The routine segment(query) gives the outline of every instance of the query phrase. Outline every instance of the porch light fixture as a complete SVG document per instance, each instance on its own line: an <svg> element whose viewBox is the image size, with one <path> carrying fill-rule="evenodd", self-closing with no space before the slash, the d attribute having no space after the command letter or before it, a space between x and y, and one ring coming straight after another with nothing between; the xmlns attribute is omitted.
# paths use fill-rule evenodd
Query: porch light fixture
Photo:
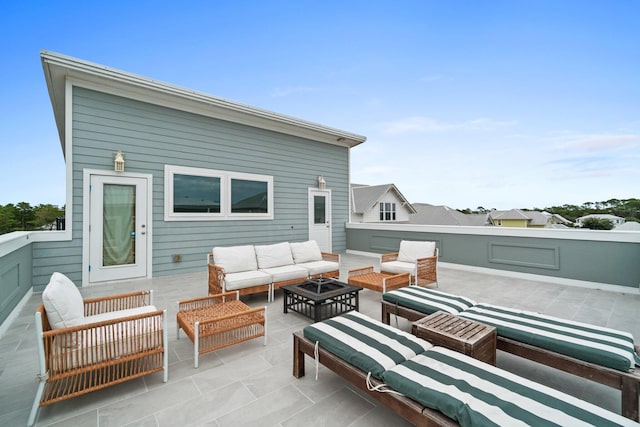
<svg viewBox="0 0 640 427"><path fill-rule="evenodd" d="M122 151L118 151L115 155L114 160L114 171L117 172L124 172L124 168L125 162Z"/></svg>
<svg viewBox="0 0 640 427"><path fill-rule="evenodd" d="M326 187L326 182L323 176L318 176L317 181L319 190L320 189L325 189Z"/></svg>

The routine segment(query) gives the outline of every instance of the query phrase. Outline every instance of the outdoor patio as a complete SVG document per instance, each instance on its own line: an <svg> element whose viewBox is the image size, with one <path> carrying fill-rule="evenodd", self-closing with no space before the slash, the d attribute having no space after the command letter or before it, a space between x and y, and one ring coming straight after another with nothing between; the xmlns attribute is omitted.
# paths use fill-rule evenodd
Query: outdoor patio
<svg viewBox="0 0 640 427"><path fill-rule="evenodd" d="M306 377L298 380L292 376L292 332L301 329L312 321L296 313L282 314L282 292L276 292L276 301L267 304L267 293L241 298L252 307L267 305L267 326L268 344L263 346L263 339L256 339L201 356L199 369L193 369L193 344L182 332L180 341L176 339L177 300L206 295L207 277L203 267L202 273L125 282L81 289L84 297L107 295L133 290L154 289L156 307L167 309L169 325L169 382L162 383L162 372L39 409L36 426L184 426L195 425L230 426L304 426L308 425L361 426L408 425L402 418L356 391L340 378L321 366L316 382L313 362L308 359ZM479 301L519 308L628 331L640 338L640 296L573 287L439 267L440 290L466 296ZM0 425L14 426L25 425L36 391L37 361L33 314L42 297L39 293L31 296L18 317L0 340ZM498 366L571 394L620 414L620 393L613 389L499 352ZM364 289L360 295L360 312L380 319L380 294ZM341 277L346 280L347 269L369 265L378 266L378 258L342 254ZM409 324L401 319L398 326L407 330Z"/></svg>

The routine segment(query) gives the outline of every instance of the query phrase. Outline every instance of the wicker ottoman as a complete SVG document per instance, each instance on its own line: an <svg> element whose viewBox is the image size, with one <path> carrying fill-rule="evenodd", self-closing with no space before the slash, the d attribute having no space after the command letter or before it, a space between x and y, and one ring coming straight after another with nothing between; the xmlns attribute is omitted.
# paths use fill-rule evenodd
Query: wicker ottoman
<svg viewBox="0 0 640 427"><path fill-rule="evenodd" d="M266 331L266 307L251 308L239 300L239 292L229 292L220 294L180 301L178 305L177 322L177 338L181 328L194 344L194 367L197 368L199 355L255 338L264 336L264 345L266 345L267 338Z"/></svg>

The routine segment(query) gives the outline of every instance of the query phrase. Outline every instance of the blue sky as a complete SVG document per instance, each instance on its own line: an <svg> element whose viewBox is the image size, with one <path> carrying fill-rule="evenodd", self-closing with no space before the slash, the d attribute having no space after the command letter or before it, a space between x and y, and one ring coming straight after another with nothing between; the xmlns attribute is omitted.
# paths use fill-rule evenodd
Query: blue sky
<svg viewBox="0 0 640 427"><path fill-rule="evenodd" d="M16 2L2 5L0 32L2 46L0 126L0 204L19 202L65 204L64 162L39 57L41 48L366 136L368 140L351 152L351 182L369 184L395 183L409 201L463 208L529 208L640 197L640 2L634 1L263 1L113 2Z"/></svg>

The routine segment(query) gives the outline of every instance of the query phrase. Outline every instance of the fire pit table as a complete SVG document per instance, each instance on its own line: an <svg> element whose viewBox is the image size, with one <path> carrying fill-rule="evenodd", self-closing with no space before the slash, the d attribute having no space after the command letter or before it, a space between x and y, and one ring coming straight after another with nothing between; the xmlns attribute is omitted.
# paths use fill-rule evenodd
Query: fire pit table
<svg viewBox="0 0 640 427"><path fill-rule="evenodd" d="M291 310L308 317L316 322L324 320L352 310L359 311L359 293L363 287L354 286L332 279L310 279L298 284L283 286L283 312L286 313Z"/></svg>

